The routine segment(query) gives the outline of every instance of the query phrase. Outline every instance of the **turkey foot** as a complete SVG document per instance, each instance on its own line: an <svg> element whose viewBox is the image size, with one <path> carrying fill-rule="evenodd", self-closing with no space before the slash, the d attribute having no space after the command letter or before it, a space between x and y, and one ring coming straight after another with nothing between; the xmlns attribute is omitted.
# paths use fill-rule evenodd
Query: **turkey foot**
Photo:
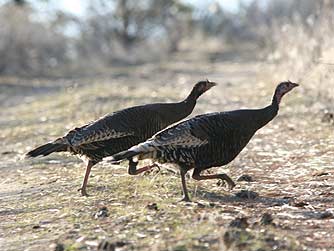
<svg viewBox="0 0 334 251"><path fill-rule="evenodd" d="M76 191L80 191L82 196L84 196L88 197L89 195L86 191L85 187L82 187L80 188Z"/></svg>
<svg viewBox="0 0 334 251"><path fill-rule="evenodd" d="M184 196L179 202L191 202L190 198L188 196Z"/></svg>
<svg viewBox="0 0 334 251"><path fill-rule="evenodd" d="M216 179L221 179L223 182L226 181L228 185L229 190L231 190L235 187L235 183L233 181L228 175L223 173L224 174L206 175L200 175L200 174L202 170L196 169L195 167L192 177L193 179L198 180Z"/></svg>
<svg viewBox="0 0 334 251"><path fill-rule="evenodd" d="M154 164L143 167L144 168L149 168L145 171L148 171L144 174L150 174L151 173L153 168L156 167L157 167L157 172L160 172L161 170L160 166L156 163L154 163Z"/></svg>
<svg viewBox="0 0 334 251"><path fill-rule="evenodd" d="M133 161L132 159L133 158L129 159L129 166L128 173L131 175L137 175L143 172L151 170L154 167L159 165L153 164L154 165L145 166L141 168L137 169L138 162ZM160 167L159 170L160 172Z"/></svg>

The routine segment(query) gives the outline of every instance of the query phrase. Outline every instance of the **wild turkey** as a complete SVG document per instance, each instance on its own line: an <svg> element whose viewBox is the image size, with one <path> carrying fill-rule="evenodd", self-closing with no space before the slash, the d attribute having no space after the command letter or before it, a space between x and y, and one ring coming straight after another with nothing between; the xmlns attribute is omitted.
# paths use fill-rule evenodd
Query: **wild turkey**
<svg viewBox="0 0 334 251"><path fill-rule="evenodd" d="M127 149L130 147L146 140L165 127L178 121L188 116L193 110L197 99L204 93L217 84L206 80L197 83L185 100L175 103L158 103L132 107L109 114L95 121L70 131L64 136L37 148L27 153L27 157L35 157L41 155L45 156L55 152L68 152L83 156L88 161L85 175L81 189L81 195L87 196L86 188L90 172L92 167L106 157ZM136 171L137 174L149 169L148 167Z"/></svg>
<svg viewBox="0 0 334 251"><path fill-rule="evenodd" d="M201 172L212 167L225 165L232 161L242 150L247 144L255 133L273 119L277 115L282 96L297 86L296 84L289 81L280 83L276 89L271 104L263 109L243 110L239 110L206 114L197 116L188 120L179 123L160 132L150 139L145 142L132 147L128 150L114 155L106 159L112 162L126 159L130 159L129 173L135 174L137 162L132 161L135 156L138 160L150 158L162 163L166 162L178 164L180 168L183 192L184 196L183 201L190 201L187 190L185 179L185 175L189 169L194 168L192 177L197 180L214 179L221 179L226 181L231 190L236 184L225 174L205 175L201 175Z"/></svg>

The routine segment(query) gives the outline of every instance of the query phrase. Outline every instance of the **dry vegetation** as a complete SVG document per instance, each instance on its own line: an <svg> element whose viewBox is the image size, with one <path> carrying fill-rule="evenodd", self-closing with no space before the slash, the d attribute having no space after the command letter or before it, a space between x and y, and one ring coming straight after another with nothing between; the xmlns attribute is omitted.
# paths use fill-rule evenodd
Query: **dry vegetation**
<svg viewBox="0 0 334 251"><path fill-rule="evenodd" d="M216 9L211 17L205 16L191 24L206 30L208 39L203 41L203 33L196 31L190 42L188 37L169 37L166 43L151 47L156 38L131 38L132 33L120 32L120 26L102 26L108 18L122 19L122 15L107 14L95 9L88 23L83 24L72 18L61 16L46 25L29 19L21 12L0 29L0 54L8 61L1 61L0 73L7 74L0 77L0 143L0 244L1 250L153 250L179 251L188 250L299 250L334 251L334 168L334 135L332 53L333 15L331 1L295 1L270 1L267 10L263 11L256 2L235 15ZM61 154L30 160L23 159L23 154L33 147L62 135L69 129L116 110L138 104L179 100L185 96L195 81L207 78L221 84L201 97L193 114L250 107L262 107L270 102L276 82L287 79L301 81L301 86L283 98L279 116L257 134L235 161L225 167L212 168L211 172L227 172L238 184L231 192L212 181L198 182L187 177L193 203L179 203L181 187L179 174L171 171L173 167L133 177L127 175L126 162L117 167L101 163L94 167L88 188L89 198L81 197L77 191L84 175L84 165L77 157ZM84 30L80 41L71 40L64 48L55 37L67 40L56 32L63 22L73 22ZM78 72L81 77L61 78L50 77L24 78L9 74L44 75L56 70L56 75L66 74L57 65L66 66L66 73L83 68L73 65L76 59L86 66L94 61L94 66ZM178 22L184 21L182 29L188 30L189 9L181 8ZM36 33L49 34L39 41L23 26L28 23ZM160 19L166 30L175 26L166 19ZM143 53L152 61L138 64ZM89 75L96 66L104 74ZM241 37L252 41L256 44L241 44ZM82 53L85 58L77 58L73 50ZM211 37L223 28L222 37ZM128 49L122 44L122 40L129 39ZM0 12L0 20L6 20L4 12ZM227 42L242 45L231 47ZM161 14L153 12L151 18ZM161 4L169 1L154 1ZM133 54L136 62L130 61Z"/></svg>
<svg viewBox="0 0 334 251"><path fill-rule="evenodd" d="M333 15L334 5L332 1L312 1L313 8L311 13L305 14L295 14L290 19L278 20L271 26L274 34L270 37L273 48L268 55L269 62L273 63L272 69L275 79L290 77L303 84L305 88L311 89L314 95L318 98L327 101L324 108L333 111L334 96L333 69L333 38L334 13Z"/></svg>
<svg viewBox="0 0 334 251"><path fill-rule="evenodd" d="M81 182L84 170L82 163L77 158L56 154L42 159L22 160L21 155L32 147L63 134L66 129L88 121L110 111L141 103L181 99L195 80L207 77L221 84L201 99L194 113L248 107L259 107L269 103L275 84L257 75L263 70L257 63L209 62L210 58L199 51L195 54L182 53L175 56L173 62L129 68L118 68L108 78L81 79L35 80L25 81L7 78L0 80L8 87L4 90L12 100L2 100L1 133L2 150L0 195L1 193L1 227L0 242L3 250L39 250L43 249L60 250L95 250L102 240L108 240L100 245L121 250L225 250L306 250L333 250L333 191L334 175L332 166L334 149L333 125L321 122L322 116L316 109L310 111L309 106L315 102L303 87L284 99L279 117L259 133L237 159L226 168L216 168L213 172L224 171L236 180L241 175L251 175L252 182L238 181L235 189L230 192L212 182L199 182L188 180L194 203L186 204L177 202L180 197L180 176L164 169L137 177L128 177L125 163L121 166L98 165L94 168L89 189L91 197L84 198L76 191ZM23 97L13 95L11 90L21 90L25 90ZM42 84L44 91L36 92ZM244 189L250 192L240 194Z"/></svg>

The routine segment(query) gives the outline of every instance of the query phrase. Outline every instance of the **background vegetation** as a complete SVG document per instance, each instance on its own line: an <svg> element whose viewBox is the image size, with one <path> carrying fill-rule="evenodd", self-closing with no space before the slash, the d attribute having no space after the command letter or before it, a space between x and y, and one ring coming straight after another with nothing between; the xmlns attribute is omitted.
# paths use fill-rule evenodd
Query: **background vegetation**
<svg viewBox="0 0 334 251"><path fill-rule="evenodd" d="M266 62L280 67L281 71L274 70L281 78L288 77L304 80L300 76L311 79L312 87L317 86L317 92L328 93L326 79L331 72L333 60L332 54L333 12L334 4L328 0L315 1L307 0L278 1L270 0L255 0L244 3L240 0L238 12L233 12L223 9L218 2L211 1L206 5L201 4L193 5L186 1L174 0L144 0L140 1L128 0L118 0L110 1L102 0L92 1L86 0L84 4L87 8L83 16L76 16L62 9L49 7L47 12L44 7L55 5L52 1L40 1L3 1L0 10L0 20L2 24L0 31L0 74L5 75L11 74L28 76L51 75L80 75L110 70L111 66L120 64L129 65L160 61L165 59L181 49L187 48L189 43L202 44L214 39L220 41L222 50L231 44L237 44L242 48L245 44L257 47L257 53L252 57L260 57ZM334 96L332 90L329 96Z"/></svg>

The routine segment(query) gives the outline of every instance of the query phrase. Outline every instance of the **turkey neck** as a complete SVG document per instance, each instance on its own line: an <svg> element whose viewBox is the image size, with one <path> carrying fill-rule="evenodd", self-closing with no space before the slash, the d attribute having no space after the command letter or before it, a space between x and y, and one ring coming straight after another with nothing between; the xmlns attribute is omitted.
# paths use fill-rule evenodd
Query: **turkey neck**
<svg viewBox="0 0 334 251"><path fill-rule="evenodd" d="M253 117L253 121L255 121L254 126L255 131L261 128L267 124L278 114L279 106L279 98L278 100L275 94L272 101L272 103L264 108L256 110L254 110L255 112L255 114L250 115Z"/></svg>
<svg viewBox="0 0 334 251"><path fill-rule="evenodd" d="M279 98L276 92L275 93L273 97L272 102L272 103L266 107L262 109L260 109L258 124L258 129L264 126L272 120L278 113L279 109L280 97Z"/></svg>
<svg viewBox="0 0 334 251"><path fill-rule="evenodd" d="M172 106L174 107L166 106L169 107L165 112L165 115L172 120L171 122L173 123L185 118L186 117L190 114L191 114L196 104L196 102L197 98L201 95L194 95L192 91L187 98L180 102L174 103Z"/></svg>
<svg viewBox="0 0 334 251"><path fill-rule="evenodd" d="M277 115L278 111L278 106L272 104L262 109L262 113L261 117L262 117L260 122L259 127L260 128L264 126L268 123Z"/></svg>
<svg viewBox="0 0 334 251"><path fill-rule="evenodd" d="M180 101L180 106L182 106L184 111L189 115L193 110L196 104L197 99L202 95L202 93L198 93L197 91L193 89L189 95L188 95L186 99L181 102Z"/></svg>
<svg viewBox="0 0 334 251"><path fill-rule="evenodd" d="M166 126L176 122L183 119L189 115L193 110L196 104L196 99L192 97L189 95L186 99L180 102L159 104L159 106L153 109L157 109L157 112L162 116L163 120L166 124L163 126Z"/></svg>
<svg viewBox="0 0 334 251"><path fill-rule="evenodd" d="M276 89L272 99L272 104L271 104L274 108L278 110L279 109L279 105L282 97L284 95L282 94L277 90L279 89Z"/></svg>
<svg viewBox="0 0 334 251"><path fill-rule="evenodd" d="M177 107L178 111L175 111L179 114L175 114L178 118L178 120L182 119L186 117L190 114L191 114L196 104L196 102L197 98L189 98L189 95L186 99L178 103L177 102Z"/></svg>

